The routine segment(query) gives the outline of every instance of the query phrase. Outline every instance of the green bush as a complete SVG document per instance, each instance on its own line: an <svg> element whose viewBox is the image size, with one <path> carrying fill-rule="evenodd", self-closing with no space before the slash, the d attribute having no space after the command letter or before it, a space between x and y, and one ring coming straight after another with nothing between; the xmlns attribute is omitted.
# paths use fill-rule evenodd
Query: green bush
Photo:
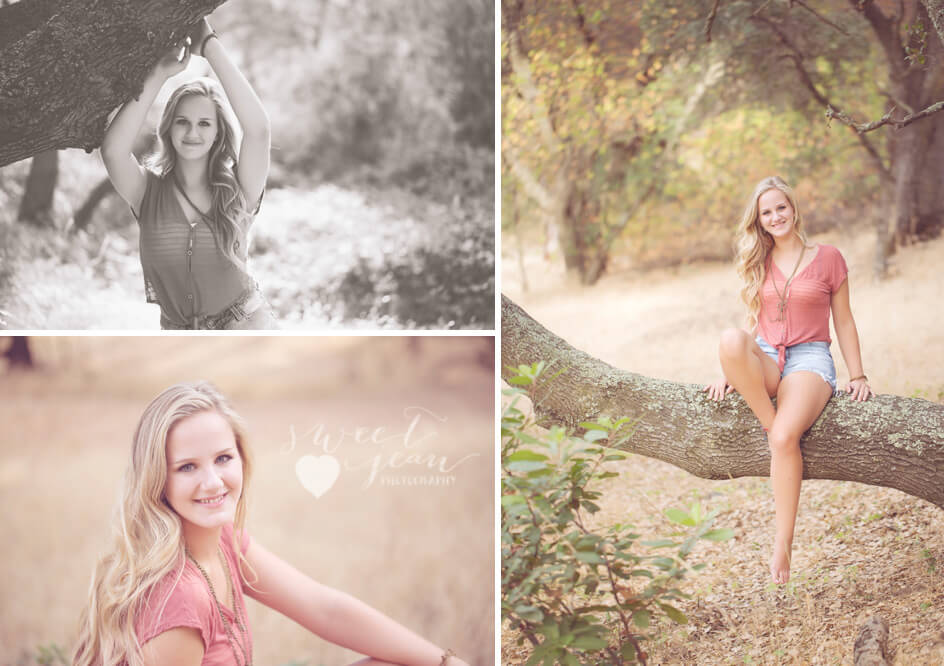
<svg viewBox="0 0 944 666"><path fill-rule="evenodd" d="M626 458L625 454L600 444L605 439L612 448L631 436L633 425L628 418L603 418L579 425L585 430L580 437L556 426L545 431L534 428L537 422L518 405L527 387L533 391L547 384L546 363L518 367L509 382L513 387L503 391L508 399L501 421L502 456L501 527L502 620L520 635L519 644L527 640L534 646L527 664L618 664L646 662L647 655L641 644L655 635L654 622L663 616L682 624L688 620L672 603L688 597L678 586L688 572L704 565L687 566L686 559L701 538L719 542L734 535L729 529L712 529L716 512L705 514L698 503L688 511L669 509L665 517L686 529L670 538L643 542L628 524L593 529L586 517L599 511L600 491L593 488L599 481L618 476L603 464Z"/></svg>

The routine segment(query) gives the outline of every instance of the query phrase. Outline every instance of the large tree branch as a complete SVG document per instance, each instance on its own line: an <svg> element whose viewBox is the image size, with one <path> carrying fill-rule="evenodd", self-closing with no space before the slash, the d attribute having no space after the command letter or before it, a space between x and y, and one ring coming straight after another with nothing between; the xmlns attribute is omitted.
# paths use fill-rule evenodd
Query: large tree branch
<svg viewBox="0 0 944 666"><path fill-rule="evenodd" d="M549 111L541 99L540 91L534 81L527 56L522 50L520 44L520 37L517 30L511 30L508 35L508 53L514 75L513 79L518 90L522 97L528 105L538 125L540 133L549 149L554 150L559 149L560 142L554 131L551 121Z"/></svg>
<svg viewBox="0 0 944 666"><path fill-rule="evenodd" d="M513 149L502 150L502 157L507 161L511 168L511 172L523 187L525 193L536 202L543 209L547 211L552 211L554 207L554 199L550 192L542 185L532 171L518 158Z"/></svg>
<svg viewBox="0 0 944 666"><path fill-rule="evenodd" d="M536 414L545 422L573 427L602 415L640 419L637 426L621 449L666 461L702 478L719 479L768 475L770 460L766 440L756 419L740 396L732 394L719 403L710 400L700 386L659 380L617 369L575 348L537 323L522 309L502 295L502 377L509 378L510 368L543 360L553 365L549 375L560 374L532 391ZM882 394L865 403L856 403L843 393L832 399L802 440L804 478L844 480L895 488L944 508L944 406L922 400Z"/></svg>
<svg viewBox="0 0 944 666"><path fill-rule="evenodd" d="M0 166L52 149L78 147L90 151L101 144L108 114L116 107L140 93L145 78L156 62L184 38L195 23L225 0L24 0L0 9Z"/></svg>
<svg viewBox="0 0 944 666"><path fill-rule="evenodd" d="M918 112L911 113L900 119L894 119L890 117L896 109L893 107L878 120L865 123L856 123L845 112L828 107L825 113L827 119L835 119L853 129L860 134L872 131L884 125L888 125L900 129L916 121L944 110L944 99Z"/></svg>

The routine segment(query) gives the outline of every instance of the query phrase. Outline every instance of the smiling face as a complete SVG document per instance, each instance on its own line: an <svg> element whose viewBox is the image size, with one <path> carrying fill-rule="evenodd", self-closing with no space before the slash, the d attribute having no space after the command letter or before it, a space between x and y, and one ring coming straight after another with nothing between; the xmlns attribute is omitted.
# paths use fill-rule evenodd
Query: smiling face
<svg viewBox="0 0 944 666"><path fill-rule="evenodd" d="M770 234L775 240L784 238L794 231L795 225L795 214L794 209L784 192L775 188L771 188L762 193L758 199L758 220L762 228Z"/></svg>
<svg viewBox="0 0 944 666"><path fill-rule="evenodd" d="M201 159L208 155L218 132L217 110L213 101L204 95L189 94L181 98L174 111L170 127L170 139L179 159Z"/></svg>
<svg viewBox="0 0 944 666"><path fill-rule="evenodd" d="M243 468L234 433L226 419L216 411L203 411L178 421L170 431L166 442L167 478L163 492L169 505L180 516L186 533L188 527L217 528L234 521L237 505L242 492Z"/></svg>

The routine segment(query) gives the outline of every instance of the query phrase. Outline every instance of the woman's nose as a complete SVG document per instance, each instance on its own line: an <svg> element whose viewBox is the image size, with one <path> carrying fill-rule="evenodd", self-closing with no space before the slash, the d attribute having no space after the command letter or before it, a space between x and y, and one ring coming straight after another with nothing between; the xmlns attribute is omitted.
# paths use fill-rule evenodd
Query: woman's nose
<svg viewBox="0 0 944 666"><path fill-rule="evenodd" d="M222 477L214 470L210 469L206 473L201 481L201 486L209 490L217 490L222 488L224 484L223 485Z"/></svg>

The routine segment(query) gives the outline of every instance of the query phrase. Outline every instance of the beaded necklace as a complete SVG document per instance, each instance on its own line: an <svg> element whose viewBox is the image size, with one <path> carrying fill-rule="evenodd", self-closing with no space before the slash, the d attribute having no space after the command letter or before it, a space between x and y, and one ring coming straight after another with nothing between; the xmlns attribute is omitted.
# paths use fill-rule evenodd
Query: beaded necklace
<svg viewBox="0 0 944 666"><path fill-rule="evenodd" d="M224 631L238 666L252 666L252 657L251 652L247 655L245 646L248 645L248 633L244 623L241 621L240 608L237 604L235 591L232 585L232 580L229 567L222 550L218 547L218 553L227 581L227 587L230 592L232 608L236 619L236 625L242 636L241 642L231 626L225 615L210 578L205 570L196 560L187 549L186 555L202 574L207 583L215 603L224 628ZM239 661L239 654L242 655L242 662ZM237 644L239 648L238 654L236 648Z"/></svg>
<svg viewBox="0 0 944 666"><path fill-rule="evenodd" d="M771 280L778 297L778 317L772 321L784 321L785 317L790 284L795 276L798 268L802 260L806 248L803 244L795 266L792 272L785 282L782 294L777 286L776 279L771 271ZM773 259L771 256L771 263L773 266Z"/></svg>

